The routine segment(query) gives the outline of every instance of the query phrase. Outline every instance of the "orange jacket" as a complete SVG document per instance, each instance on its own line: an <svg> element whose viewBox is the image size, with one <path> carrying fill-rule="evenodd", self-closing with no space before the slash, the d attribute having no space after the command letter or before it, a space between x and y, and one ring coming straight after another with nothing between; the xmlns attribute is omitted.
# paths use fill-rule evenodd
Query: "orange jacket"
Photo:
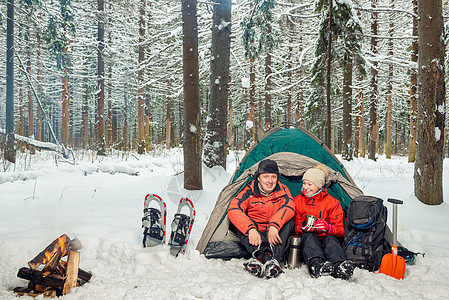
<svg viewBox="0 0 449 300"><path fill-rule="evenodd" d="M323 219L327 222L332 225L333 229L332 235L339 237L344 236L343 215L343 211L339 201L330 195L328 193L325 187L321 192L311 198L303 194L303 191L297 196L294 199L296 210L294 221L295 221L295 231L297 235L301 234L301 227L307 215L312 215L319 219ZM326 233L316 231L317 235L321 238L326 236Z"/></svg>
<svg viewBox="0 0 449 300"><path fill-rule="evenodd" d="M295 204L287 187L283 184L278 182L273 192L267 196L261 195L257 180L253 180L251 183L247 184L243 190L232 200L228 209L228 216L230 220L243 234L247 235L250 229L254 228L261 232L266 232L271 225L280 230L286 222L290 220L295 215Z"/></svg>

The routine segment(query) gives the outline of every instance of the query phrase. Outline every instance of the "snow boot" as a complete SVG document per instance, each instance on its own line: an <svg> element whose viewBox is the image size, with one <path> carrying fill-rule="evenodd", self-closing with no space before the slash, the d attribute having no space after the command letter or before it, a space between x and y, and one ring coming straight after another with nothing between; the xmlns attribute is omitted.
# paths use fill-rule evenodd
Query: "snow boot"
<svg viewBox="0 0 449 300"><path fill-rule="evenodd" d="M355 268L352 262L347 260L345 261L334 264L334 270L332 274L333 277L342 279L347 280L352 276L354 269Z"/></svg>
<svg viewBox="0 0 449 300"><path fill-rule="evenodd" d="M264 272L264 266L259 260L255 258L251 258L248 262L244 263L244 265L245 269L253 275L257 277L261 278L265 275Z"/></svg>
<svg viewBox="0 0 449 300"><path fill-rule="evenodd" d="M179 202L177 212L174 216L171 226L172 230L170 237L169 243L170 247L170 253L176 257L179 253L185 254L190 235L194 221L195 216L196 212L194 208L193 204L190 199L186 198L182 198ZM184 206L189 207L190 215L183 214L181 211Z"/></svg>
<svg viewBox="0 0 449 300"><path fill-rule="evenodd" d="M331 261L326 261L321 268L320 272L320 276L328 276L333 274L334 272L334 266Z"/></svg>
<svg viewBox="0 0 449 300"><path fill-rule="evenodd" d="M267 279L274 277L276 277L282 273L283 273L282 269L279 263L275 258L268 260L264 265L264 273Z"/></svg>
<svg viewBox="0 0 449 300"><path fill-rule="evenodd" d="M150 247L159 245L165 243L166 229L166 205L164 201L158 195L154 194L149 194L145 196L144 207L144 216L142 219L142 227L144 228L143 247ZM160 209L155 208L149 206L152 201L158 202Z"/></svg>
<svg viewBox="0 0 449 300"><path fill-rule="evenodd" d="M321 272L324 265L324 261L322 258L318 257L313 257L315 258L311 258L309 262L309 272L312 278L317 278L321 276Z"/></svg>

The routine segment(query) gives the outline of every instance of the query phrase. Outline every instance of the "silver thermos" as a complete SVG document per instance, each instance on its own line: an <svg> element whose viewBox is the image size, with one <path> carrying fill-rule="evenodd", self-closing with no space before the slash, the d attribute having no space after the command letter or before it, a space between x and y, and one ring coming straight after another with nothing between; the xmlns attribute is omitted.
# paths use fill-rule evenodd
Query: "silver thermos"
<svg viewBox="0 0 449 300"><path fill-rule="evenodd" d="M290 269L294 269L299 267L300 255L300 250L301 244L300 246L301 238L298 236L292 236L290 237L289 248L289 253L287 262L289 270Z"/></svg>

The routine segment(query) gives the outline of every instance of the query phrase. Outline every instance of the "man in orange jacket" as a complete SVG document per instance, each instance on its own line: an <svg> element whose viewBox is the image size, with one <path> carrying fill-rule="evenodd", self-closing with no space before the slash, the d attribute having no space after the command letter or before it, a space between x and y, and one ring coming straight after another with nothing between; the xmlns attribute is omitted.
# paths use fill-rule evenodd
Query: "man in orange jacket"
<svg viewBox="0 0 449 300"><path fill-rule="evenodd" d="M295 214L295 204L288 188L283 184L279 182L280 175L278 166L276 162L269 159L265 159L259 163L258 169L255 173L255 179L244 188L236 197L232 199L228 211L228 215L230 220L238 230L237 234L241 242L245 247L253 256L249 261L244 264L245 268L254 275L260 277L275 277L282 273L281 263L283 263L283 256L286 249L288 238L294 229L294 222L292 218Z"/></svg>

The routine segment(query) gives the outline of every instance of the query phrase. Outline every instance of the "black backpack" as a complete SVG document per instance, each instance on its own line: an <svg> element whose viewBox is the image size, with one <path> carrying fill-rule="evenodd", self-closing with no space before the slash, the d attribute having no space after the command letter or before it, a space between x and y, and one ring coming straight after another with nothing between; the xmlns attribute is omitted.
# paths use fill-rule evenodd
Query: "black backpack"
<svg viewBox="0 0 449 300"><path fill-rule="evenodd" d="M387 209L383 204L383 200L379 198L371 196L357 196L350 204L346 212L345 233L343 246L347 255L347 259L351 261L358 267L371 271L375 271L379 269L383 255L387 253L391 252L391 246L385 238L387 215Z"/></svg>

